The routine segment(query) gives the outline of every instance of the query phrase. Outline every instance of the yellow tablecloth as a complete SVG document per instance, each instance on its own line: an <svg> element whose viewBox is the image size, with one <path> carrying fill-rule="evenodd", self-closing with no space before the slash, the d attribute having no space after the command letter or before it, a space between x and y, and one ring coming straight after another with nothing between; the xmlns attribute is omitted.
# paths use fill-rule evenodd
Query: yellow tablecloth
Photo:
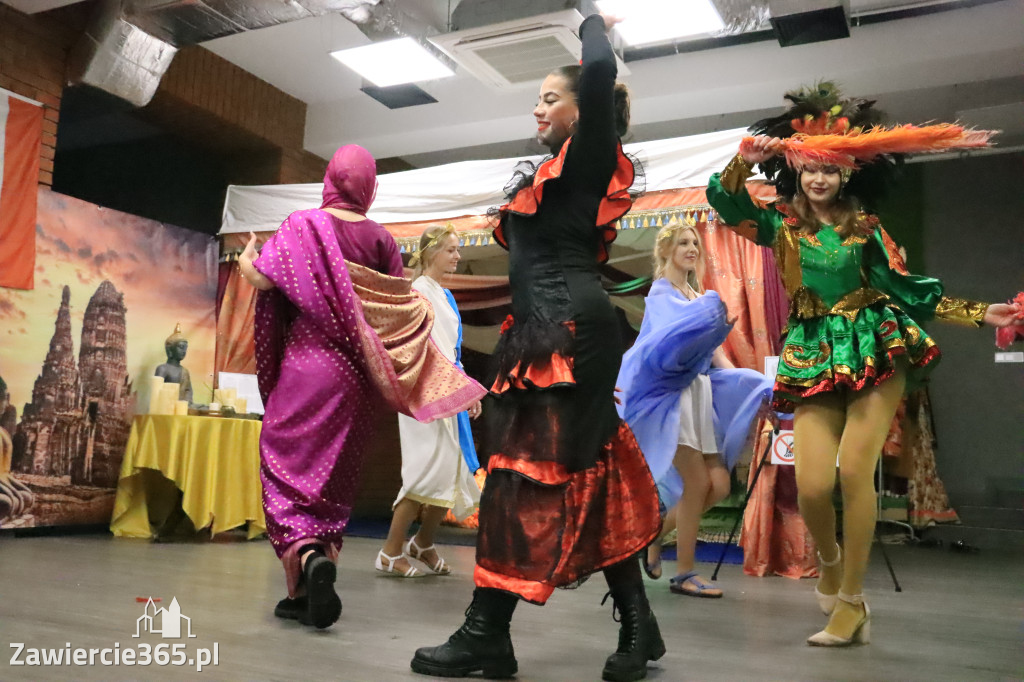
<svg viewBox="0 0 1024 682"><path fill-rule="evenodd" d="M194 416L136 415L134 419L121 469L110 528L115 536L149 538L153 536L151 522L167 516L171 507L167 499L170 486L160 484L160 476L172 482L182 494L182 508L198 530L210 526L212 535L249 523L249 538L265 533L266 523L262 507L259 471L259 441L261 422L254 420Z"/></svg>

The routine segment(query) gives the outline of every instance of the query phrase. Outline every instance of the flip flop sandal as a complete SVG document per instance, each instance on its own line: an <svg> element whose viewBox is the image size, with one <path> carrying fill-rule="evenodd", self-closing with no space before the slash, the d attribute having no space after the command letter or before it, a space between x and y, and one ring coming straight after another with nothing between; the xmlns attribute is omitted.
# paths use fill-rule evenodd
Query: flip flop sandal
<svg viewBox="0 0 1024 682"><path fill-rule="evenodd" d="M705 591L709 590L720 589L715 583L707 582L700 582L698 571L692 571L676 576L670 580L670 591L677 594L700 598L720 598L724 595L720 592L717 594L710 594ZM692 585L695 589L686 589L682 586L686 584Z"/></svg>

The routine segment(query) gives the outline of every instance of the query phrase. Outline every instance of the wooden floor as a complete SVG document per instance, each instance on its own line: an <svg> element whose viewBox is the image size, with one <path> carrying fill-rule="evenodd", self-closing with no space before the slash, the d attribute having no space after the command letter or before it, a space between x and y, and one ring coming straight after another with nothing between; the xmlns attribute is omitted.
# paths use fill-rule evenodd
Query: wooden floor
<svg viewBox="0 0 1024 682"><path fill-rule="evenodd" d="M375 573L372 563L380 542L350 537L340 557L339 591L345 607L340 622L323 633L272 617L272 607L284 593L282 571L268 543L157 544L99 536L0 537L0 640L6 653L0 663L0 680L334 680L366 682L429 679L412 674L407 666L416 647L441 643L461 622L472 591L473 548L456 545L442 548L455 569L453 577L415 580L388 579ZM650 668L648 680L879 680L966 681L1022 679L1022 563L1018 555L955 554L945 549L888 547L905 591L896 594L876 548L867 590L874 615L872 645L848 650L811 649L803 639L825 624L813 601L811 581L746 578L737 566L725 566L720 577L725 599L703 600L671 595L664 579L647 585L670 652ZM545 608L520 604L511 627L523 682L597 680L605 657L615 646L617 625L612 622L610 605L598 606L606 589L599 575L575 591L557 591ZM30 648L137 648L142 643L185 643L187 653L218 644L219 663L197 674L194 667L13 667L10 663L12 641ZM166 608L176 596L183 615L190 617L194 639L170 640L151 634L132 638L144 606L136 598L156 596Z"/></svg>

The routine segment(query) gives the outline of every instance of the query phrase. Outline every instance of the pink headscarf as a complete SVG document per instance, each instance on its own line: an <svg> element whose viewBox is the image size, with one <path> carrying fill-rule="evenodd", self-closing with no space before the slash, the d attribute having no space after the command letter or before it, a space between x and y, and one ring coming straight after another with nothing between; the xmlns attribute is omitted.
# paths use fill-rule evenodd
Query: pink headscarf
<svg viewBox="0 0 1024 682"><path fill-rule="evenodd" d="M324 178L323 201L320 208L333 208L349 210L365 215L376 195L377 185L375 159L367 150L358 145L353 144L341 147L336 151L328 165Z"/></svg>

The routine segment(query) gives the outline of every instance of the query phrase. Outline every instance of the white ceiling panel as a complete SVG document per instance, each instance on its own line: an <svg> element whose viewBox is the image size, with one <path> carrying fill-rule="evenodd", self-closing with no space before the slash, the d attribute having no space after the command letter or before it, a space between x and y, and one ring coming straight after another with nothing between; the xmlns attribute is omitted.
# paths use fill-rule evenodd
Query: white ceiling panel
<svg viewBox="0 0 1024 682"><path fill-rule="evenodd" d="M839 80L847 93L885 98L886 93L953 88L960 84L1024 75L1024 2L1013 0L852 28L849 39L784 48L768 41L629 62L634 122L641 125L758 110L782 106L783 92L823 78ZM379 157L434 153L443 162L445 150L526 139L533 135L532 109L536 98L535 85L512 91L495 91L461 70L454 78L418 84L439 102L392 111L359 91L362 80L329 56L329 51L366 44L370 40L344 18L328 15L206 42L206 47L275 86L308 103L306 149L326 158L342 143L360 142ZM898 3L881 0L853 0L852 10L890 9ZM932 117L924 100L914 112L923 118Z"/></svg>

